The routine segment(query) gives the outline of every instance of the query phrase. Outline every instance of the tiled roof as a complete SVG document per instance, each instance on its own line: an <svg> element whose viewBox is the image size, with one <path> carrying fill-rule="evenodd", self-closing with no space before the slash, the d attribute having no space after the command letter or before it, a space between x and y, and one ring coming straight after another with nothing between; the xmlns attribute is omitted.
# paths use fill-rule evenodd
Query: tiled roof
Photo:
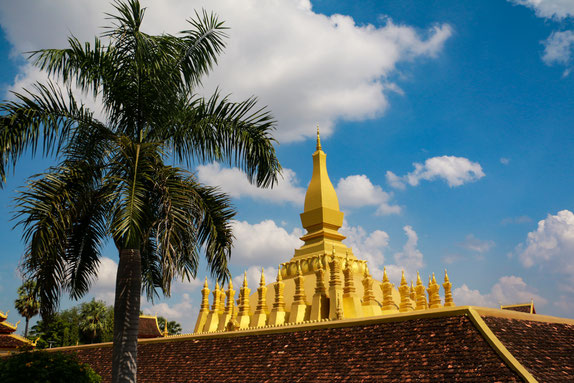
<svg viewBox="0 0 574 383"><path fill-rule="evenodd" d="M527 303L512 305L501 306L501 309L505 310L509 310L527 313L534 314L536 314L536 311L532 302Z"/></svg>
<svg viewBox="0 0 574 383"><path fill-rule="evenodd" d="M541 382L574 382L574 324L562 323L556 323L541 321L484 316L484 321L505 346L527 370L531 372L533 376Z"/></svg>
<svg viewBox="0 0 574 383"><path fill-rule="evenodd" d="M24 338L16 335L0 335L0 350L13 349L14 349L25 346L30 346L31 342Z"/></svg>
<svg viewBox="0 0 574 383"><path fill-rule="evenodd" d="M164 336L163 335L158 326L157 317L153 316L139 316L139 322L138 339L152 338L156 338Z"/></svg>
<svg viewBox="0 0 574 383"><path fill-rule="evenodd" d="M10 334L16 331L16 326L6 321L2 321L1 323L0 321L0 334Z"/></svg>
<svg viewBox="0 0 574 383"><path fill-rule="evenodd" d="M305 381L328 382L369 381L421 382L442 381L490 381L513 382L521 381L521 377L505 363L484 338L467 316L459 313L446 316L413 315L392 321L384 317L368 321L323 322L311 327L264 329L269 331L257 331L209 335L170 337L157 340L141 341L138 347L138 382L189 382L290 382ZM112 344L75 348L81 360L90 364L106 381L110 381Z"/></svg>

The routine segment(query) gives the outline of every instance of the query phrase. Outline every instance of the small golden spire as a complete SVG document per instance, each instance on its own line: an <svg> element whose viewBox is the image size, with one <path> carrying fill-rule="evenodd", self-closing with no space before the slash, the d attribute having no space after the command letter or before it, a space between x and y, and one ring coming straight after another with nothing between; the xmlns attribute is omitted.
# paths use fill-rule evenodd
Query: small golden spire
<svg viewBox="0 0 574 383"><path fill-rule="evenodd" d="M373 281L370 274L367 266L365 264L365 268L364 270L362 283L363 285L363 305L367 305L376 304L375 297L374 295L372 285L373 287Z"/></svg>
<svg viewBox="0 0 574 383"><path fill-rule="evenodd" d="M390 282L387 275L386 271L386 267L384 267L383 283L382 281L381 288L383 295L382 310L392 310L392 311L396 310L396 306L393 300L392 296L392 292L393 286Z"/></svg>
<svg viewBox="0 0 574 383"><path fill-rule="evenodd" d="M416 299L416 303L415 310L423 310L427 308L427 302L425 294L425 288L420 277L420 275L418 271L417 272L417 280L415 290Z"/></svg>
<svg viewBox="0 0 574 383"><path fill-rule="evenodd" d="M277 311L278 312L284 312L285 310L284 291L284 283L282 282L282 278L280 270L279 271L277 277L277 282L274 287L275 291L275 299L273 305L273 310Z"/></svg>
<svg viewBox="0 0 574 383"><path fill-rule="evenodd" d="M320 134L319 130L319 126L317 123L317 141L316 150L321 150Z"/></svg>
<svg viewBox="0 0 574 383"><path fill-rule="evenodd" d="M429 285L427 289L428 294L429 298L429 308L433 309L436 308L440 308L441 306L441 302L439 294L439 286L436 282L436 278L433 272L432 277L432 279L429 275Z"/></svg>
<svg viewBox="0 0 574 383"><path fill-rule="evenodd" d="M278 271L278 272L276 280L277 282L281 282L282 280L281 269L279 266Z"/></svg>
<svg viewBox="0 0 574 383"><path fill-rule="evenodd" d="M383 282L384 283L385 283L389 282L388 275L387 277L386 267L384 267Z"/></svg>
<svg viewBox="0 0 574 383"><path fill-rule="evenodd" d="M343 271L344 277L344 288L343 293L344 291L345 296L352 294L354 294L356 290L354 286L354 283L351 262L350 260L348 250L346 253L346 262L345 267Z"/></svg>
<svg viewBox="0 0 574 383"><path fill-rule="evenodd" d="M416 301L416 297L414 285L412 280L411 279L410 290L410 297L413 303L417 302Z"/></svg>
<svg viewBox="0 0 574 383"><path fill-rule="evenodd" d="M304 283L304 279L301 267L300 266L300 261L297 261L297 274L294 280L295 284L295 292L293 298L294 305L295 304L306 304L305 301Z"/></svg>
<svg viewBox="0 0 574 383"><path fill-rule="evenodd" d="M257 290L258 298L258 302L256 308L255 314L262 314L267 312L266 295L267 289L265 285L264 271L262 267L260 286Z"/></svg>
<svg viewBox="0 0 574 383"><path fill-rule="evenodd" d="M240 292L238 302L238 317L245 317L243 318L239 318L239 322L242 328L248 327L249 321L250 308L249 301L250 290L248 286L246 271L245 270L244 277L243 285L240 289Z"/></svg>
<svg viewBox="0 0 574 383"><path fill-rule="evenodd" d="M206 276L203 288L201 291L202 295L202 302L200 307L200 311L205 312L209 311L209 295L210 291L208 287L208 285L207 276Z"/></svg>
<svg viewBox="0 0 574 383"><path fill-rule="evenodd" d="M445 301L444 306L447 307L454 307L455 305L453 298L451 289L452 285L449 280L446 268L445 270L445 276L444 280L443 287L445 294Z"/></svg>
<svg viewBox="0 0 574 383"><path fill-rule="evenodd" d="M412 311L413 309L410 298L410 290L407 284L404 272L404 270L402 271L402 275L401 282L399 288L400 298L401 300L399 310L401 312L405 312Z"/></svg>

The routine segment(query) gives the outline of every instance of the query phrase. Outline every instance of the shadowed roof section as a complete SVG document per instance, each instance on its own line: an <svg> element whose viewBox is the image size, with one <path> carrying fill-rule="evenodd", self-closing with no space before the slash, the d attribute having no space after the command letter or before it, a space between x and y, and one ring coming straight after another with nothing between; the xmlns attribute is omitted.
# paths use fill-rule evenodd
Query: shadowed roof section
<svg viewBox="0 0 574 383"><path fill-rule="evenodd" d="M519 304L511 305L501 305L501 309L505 310L509 310L527 313L533 314L537 314L535 309L534 304L531 300L531 302Z"/></svg>
<svg viewBox="0 0 574 383"><path fill-rule="evenodd" d="M159 328L156 316L147 316L141 315L139 318L138 339L143 339L163 337L163 334Z"/></svg>

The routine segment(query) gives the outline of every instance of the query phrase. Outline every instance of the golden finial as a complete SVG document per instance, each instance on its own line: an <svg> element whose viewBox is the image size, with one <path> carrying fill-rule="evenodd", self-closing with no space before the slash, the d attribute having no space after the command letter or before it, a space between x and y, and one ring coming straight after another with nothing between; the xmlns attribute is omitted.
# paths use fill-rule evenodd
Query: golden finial
<svg viewBox="0 0 574 383"><path fill-rule="evenodd" d="M415 289L416 303L415 310L423 310L427 308L427 302L425 294L425 288L420 277L420 275L418 271L417 272L417 280Z"/></svg>
<svg viewBox="0 0 574 383"><path fill-rule="evenodd" d="M248 285L247 278L247 271L245 271L244 274L243 286L245 289Z"/></svg>
<svg viewBox="0 0 574 383"><path fill-rule="evenodd" d="M265 279L264 272L264 268L262 267L261 271L260 286L265 286Z"/></svg>
<svg viewBox="0 0 574 383"><path fill-rule="evenodd" d="M278 268L278 272L276 280L277 282L281 282L282 281L281 268Z"/></svg>
<svg viewBox="0 0 574 383"><path fill-rule="evenodd" d="M404 274L404 270L402 271L402 275L401 282L399 287L400 299L401 299L400 304L399 311L402 312L412 311L413 309L410 297L410 290L407 284L406 279Z"/></svg>
<svg viewBox="0 0 574 383"><path fill-rule="evenodd" d="M294 280L295 284L295 291L294 295L293 302L299 304L305 304L304 281L302 270L300 265L300 261L297 261L297 272L296 276Z"/></svg>
<svg viewBox="0 0 574 383"><path fill-rule="evenodd" d="M233 288L232 280L230 279L229 278L228 289L228 290L232 290Z"/></svg>
<svg viewBox="0 0 574 383"><path fill-rule="evenodd" d="M319 130L319 126L317 123L317 141L316 150L321 150L320 134Z"/></svg>
<svg viewBox="0 0 574 383"><path fill-rule="evenodd" d="M206 275L205 280L203 287L204 289L207 288L208 288L208 282L207 277Z"/></svg>
<svg viewBox="0 0 574 383"><path fill-rule="evenodd" d="M429 308L434 309L432 308L437 308L441 307L441 302L439 294L439 286L436 282L436 278L433 272L432 277L432 279L429 275L429 285L427 289L428 296L429 300Z"/></svg>
<svg viewBox="0 0 574 383"><path fill-rule="evenodd" d="M411 300L413 303L416 302L416 297L414 285L412 280L411 279L410 290L410 296Z"/></svg>
<svg viewBox="0 0 574 383"><path fill-rule="evenodd" d="M443 287L445 294L445 301L444 306L447 307L454 307L455 305L453 298L451 289L452 285L449 280L446 268L445 270L445 276L444 280Z"/></svg>
<svg viewBox="0 0 574 383"><path fill-rule="evenodd" d="M385 283L389 282L388 275L387 277L386 267L384 267L383 282L384 283Z"/></svg>
<svg viewBox="0 0 574 383"><path fill-rule="evenodd" d="M392 311L396 310L396 306L394 303L392 296L392 290L393 286L390 282L387 275L386 271L386 267L384 267L383 281L381 285L381 289L383 294L382 311L390 310Z"/></svg>

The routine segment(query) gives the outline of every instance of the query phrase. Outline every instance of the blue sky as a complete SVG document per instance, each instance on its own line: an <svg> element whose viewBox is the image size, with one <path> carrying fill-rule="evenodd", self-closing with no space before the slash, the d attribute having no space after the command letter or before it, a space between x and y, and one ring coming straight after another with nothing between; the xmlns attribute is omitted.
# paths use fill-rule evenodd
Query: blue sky
<svg viewBox="0 0 574 383"><path fill-rule="evenodd" d="M299 220L304 192L310 177L316 124L321 125L323 148L327 152L330 178L336 187L346 220L342 231L358 257L368 260L376 276L385 264L398 284L399 270L426 275L448 268L457 303L491 306L534 300L540 314L574 317L574 91L574 3L556 0L420 1L262 1L172 1L143 3L149 6L144 29L152 33L180 31L195 7L213 10L231 27L228 49L201 91L207 94L218 86L239 100L253 94L270 107L278 121L278 155L285 172L283 182L274 191L260 191L248 185L239 171L208 163L195 168L201 180L218 185L231 194L238 211L232 271L235 276L248 269L251 283L258 279L257 270L264 266L269 280L273 279L277 264L290 258L302 232ZM30 1L0 2L0 91L5 99L10 89L20 89L43 76L27 66L21 52L33 49L63 46L70 31L84 41L99 32L109 6L101 2L58 0L47 5ZM0 195L0 240L4 244L0 269L0 310L11 310L10 320L18 320L12 305L20 281L16 271L24 246L11 219L11 200L29 175L42 171L52 162L49 158L23 158ZM176 284L172 299L143 304L145 310L179 320L190 332L200 298L197 282ZM90 295L112 302L115 255L112 247L106 246L100 276Z"/></svg>

